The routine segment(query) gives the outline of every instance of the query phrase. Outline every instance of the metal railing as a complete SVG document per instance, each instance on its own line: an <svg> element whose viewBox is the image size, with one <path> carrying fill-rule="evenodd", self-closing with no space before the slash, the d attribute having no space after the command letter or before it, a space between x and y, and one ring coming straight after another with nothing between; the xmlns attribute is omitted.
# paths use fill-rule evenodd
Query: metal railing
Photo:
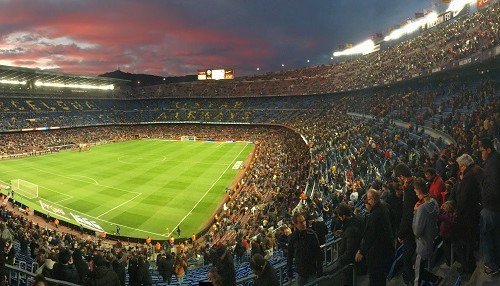
<svg viewBox="0 0 500 286"><path fill-rule="evenodd" d="M321 246L322 251L324 256L323 263L323 267L324 271L332 270L337 266L339 249L339 243L341 240L341 238L336 238ZM287 276L287 262L282 262L272 266L276 269L276 271L280 281L280 286L285 286L291 284ZM237 285L253 285L254 273L243 278L237 280ZM339 275L337 272L342 272L346 270L345 267L350 266L347 265L332 275ZM324 281L324 277L321 277L316 280L319 281ZM355 281L355 274L353 270L353 281ZM320 285L314 283L310 285Z"/></svg>
<svg viewBox="0 0 500 286"><path fill-rule="evenodd" d="M22 286L31 285L32 282L37 274L20 268L18 267L6 264L4 269L7 279L8 285L13 286ZM44 278L49 282L51 286L77 286L79 285L68 282L53 279L49 278Z"/></svg>

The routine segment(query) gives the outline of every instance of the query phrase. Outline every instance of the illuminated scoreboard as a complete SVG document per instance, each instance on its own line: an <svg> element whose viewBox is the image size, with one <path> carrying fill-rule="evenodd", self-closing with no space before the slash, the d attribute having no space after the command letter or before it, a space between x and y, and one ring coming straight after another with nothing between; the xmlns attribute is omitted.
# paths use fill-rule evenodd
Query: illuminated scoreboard
<svg viewBox="0 0 500 286"><path fill-rule="evenodd" d="M198 70L198 72L197 76L198 80L215 80L230 79L234 79L234 69L207 69L205 70Z"/></svg>

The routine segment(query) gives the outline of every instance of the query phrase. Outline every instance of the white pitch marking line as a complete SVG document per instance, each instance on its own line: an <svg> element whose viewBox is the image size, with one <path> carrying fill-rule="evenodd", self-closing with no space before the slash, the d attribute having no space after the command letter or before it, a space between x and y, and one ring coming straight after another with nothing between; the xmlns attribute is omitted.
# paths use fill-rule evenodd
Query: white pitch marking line
<svg viewBox="0 0 500 286"><path fill-rule="evenodd" d="M229 163L227 167L224 171L205 193L198 201L193 207L183 218L173 229L177 229L177 228L188 216L192 214L192 212L204 198L211 190L215 185L227 171L230 167L234 165L234 163L237 159L239 155L243 152L248 144L247 142L245 145L239 153L238 153L230 164Z"/></svg>
<svg viewBox="0 0 500 286"><path fill-rule="evenodd" d="M99 183L94 179L90 177L79 175L69 175L66 177L79 177L88 179L93 181L95 185L99 185Z"/></svg>
<svg viewBox="0 0 500 286"><path fill-rule="evenodd" d="M141 193L138 194L132 198L126 201L121 204L116 206L117 207L112 208L98 216L95 218L99 218L98 219L104 215L124 205L125 204L130 203L128 202L132 201L139 196L143 194Z"/></svg>
<svg viewBox="0 0 500 286"><path fill-rule="evenodd" d="M88 181L72 178L73 175L63 175L55 173L40 169L31 167L31 169L37 170L41 172L47 173L52 175L61 177L76 181L87 183L88 183ZM121 191L130 193L139 194L143 194L141 193L140 193L123 189L111 186L104 185L100 184L97 185L107 188Z"/></svg>

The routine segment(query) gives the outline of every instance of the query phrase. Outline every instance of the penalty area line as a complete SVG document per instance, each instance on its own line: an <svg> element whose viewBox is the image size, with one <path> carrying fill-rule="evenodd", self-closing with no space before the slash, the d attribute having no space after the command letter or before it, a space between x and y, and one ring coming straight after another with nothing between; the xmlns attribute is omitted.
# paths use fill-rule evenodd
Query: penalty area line
<svg viewBox="0 0 500 286"><path fill-rule="evenodd" d="M124 202L119 205L115 206L115 207L110 209L107 211L96 217L97 218L99 219L100 218L104 215L124 205L134 200L139 196L143 194L142 193L138 193L137 195L130 199Z"/></svg>
<svg viewBox="0 0 500 286"><path fill-rule="evenodd" d="M192 214L193 210L198 206L205 197L213 188L227 171L232 167L239 156L245 149L246 147L249 143L246 143L239 153L238 153L232 161L217 179L204 194L192 208L181 220L173 229L170 233L171 233L178 228L181 224L188 216Z"/></svg>

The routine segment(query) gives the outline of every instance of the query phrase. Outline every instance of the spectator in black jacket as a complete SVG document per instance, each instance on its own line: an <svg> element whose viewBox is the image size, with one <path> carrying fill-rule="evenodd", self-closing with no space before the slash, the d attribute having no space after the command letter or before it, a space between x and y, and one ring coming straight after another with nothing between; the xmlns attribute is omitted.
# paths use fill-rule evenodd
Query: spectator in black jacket
<svg viewBox="0 0 500 286"><path fill-rule="evenodd" d="M146 260L144 256L140 255L139 254L138 260L137 277L136 275L138 284L136 285L145 286L151 286L152 284L152 278L151 274L149 270L149 264Z"/></svg>
<svg viewBox="0 0 500 286"><path fill-rule="evenodd" d="M452 232L452 237L455 241L455 245L458 250L457 260L462 265L461 272L472 274L476 266L474 255L474 249L479 240L479 231L480 213L481 209L480 204L480 186L481 170L474 162L473 158L469 154L464 154L457 159L460 172L460 177L456 194L455 222Z"/></svg>
<svg viewBox="0 0 500 286"><path fill-rule="evenodd" d="M402 269L404 282L408 284L413 282L414 278L413 263L413 257L415 250L415 239L412 228L412 225L414 213L414 207L418 199L415 193L413 183L414 178L413 177L410 169L405 163L400 163L395 167L394 172L395 177L399 180L399 182L403 187L403 203L401 219L399 226L399 230L397 234L399 243L403 245Z"/></svg>
<svg viewBox="0 0 500 286"><path fill-rule="evenodd" d="M290 280L293 279L293 273L294 257L295 259L295 270L298 274L297 285L301 286L313 281L318 277L322 275L323 269L323 257L319 242L316 233L311 229L307 229L307 223L304 216L296 211L292 219L295 226L295 231L291 234L289 238L287 262L287 274Z"/></svg>
<svg viewBox="0 0 500 286"><path fill-rule="evenodd" d="M388 190L386 190L387 194L386 199L386 203L388 204L390 215L391 227L393 232L393 236L396 237L399 230L399 227L401 220L403 204L403 193L401 185L397 183L390 183L388 186Z"/></svg>
<svg viewBox="0 0 500 286"><path fill-rule="evenodd" d="M111 262L112 266L120 281L120 286L125 286L126 278L126 272L127 254L122 251L116 255L116 258Z"/></svg>
<svg viewBox="0 0 500 286"><path fill-rule="evenodd" d="M169 253L165 254L165 253L163 250L157 258L157 265L159 274L162 276L164 283L165 281L168 285L171 283L174 266L174 262L171 254Z"/></svg>
<svg viewBox="0 0 500 286"><path fill-rule="evenodd" d="M492 140L483 137L480 141L480 146L481 156L484 163L483 168L484 172L481 184L482 188L482 209L480 213L480 239L483 253L485 257L485 274L492 275L500 272L500 176L500 155L494 148Z"/></svg>
<svg viewBox="0 0 500 286"><path fill-rule="evenodd" d="M231 254L227 249L225 245L219 244L216 250L216 267L219 274L222 278L222 286L236 286L236 275L233 258Z"/></svg>
<svg viewBox="0 0 500 286"><path fill-rule="evenodd" d="M365 208L371 212L366 223L360 248L355 256L355 261L360 263L365 256L369 275L370 286L386 285L385 268L392 256L394 251L393 237L390 223L389 212L386 206L381 202L379 193L375 189L370 189L367 193L365 203Z"/></svg>
<svg viewBox="0 0 500 286"><path fill-rule="evenodd" d="M78 273L82 282L84 283L85 282L90 271L89 270L88 264L83 258L82 252L81 249L77 248L73 250L72 255L72 259L74 266Z"/></svg>
<svg viewBox="0 0 500 286"><path fill-rule="evenodd" d="M128 269L130 286L152 286L152 279L151 274L149 270L149 265L147 261L145 261L145 257L141 255L133 255L129 260L129 265Z"/></svg>
<svg viewBox="0 0 500 286"><path fill-rule="evenodd" d="M337 208L337 212L340 219L343 223L342 233L341 235L342 239L340 243L339 254L338 260L341 267L342 267L355 262L355 255L358 249L360 249L360 245L364 228L364 219L358 216L353 216L351 208L347 204L341 203ZM353 285L353 278L349 271L344 271L344 285Z"/></svg>

